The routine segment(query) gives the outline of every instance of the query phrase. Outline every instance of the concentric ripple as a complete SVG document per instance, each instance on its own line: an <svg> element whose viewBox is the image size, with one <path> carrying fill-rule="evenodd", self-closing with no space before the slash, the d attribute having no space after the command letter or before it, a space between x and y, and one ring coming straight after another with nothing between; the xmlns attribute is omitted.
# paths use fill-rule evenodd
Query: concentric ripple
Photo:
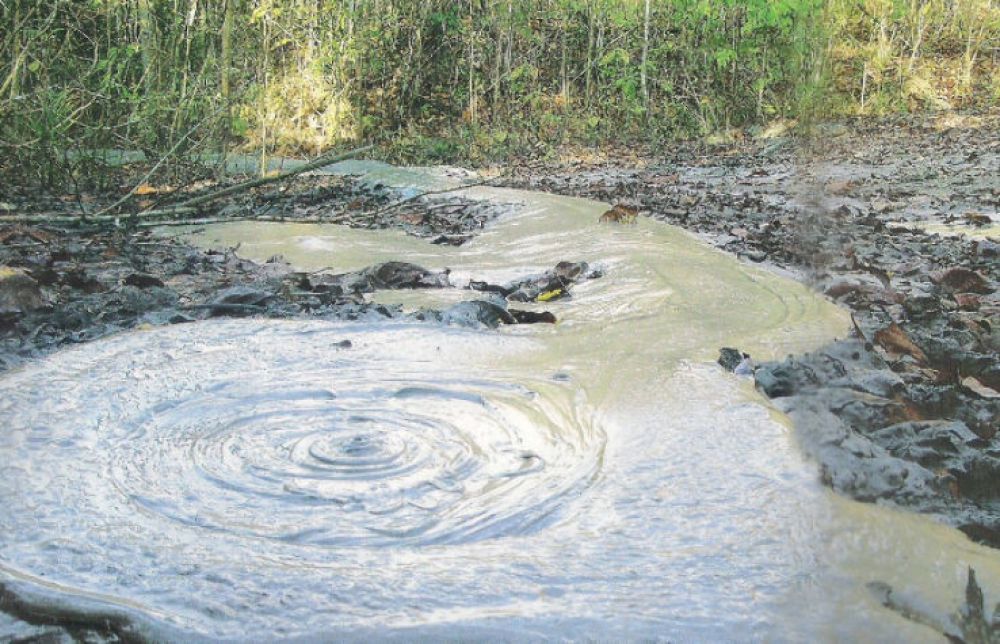
<svg viewBox="0 0 1000 644"><path fill-rule="evenodd" d="M564 496L586 485L596 472L603 439L578 416L579 405L568 385L542 381L535 390L493 376L478 379L461 360L469 334L445 330L429 344L427 330L402 325L377 331L327 325L219 323L192 345L187 330L170 329L115 339L88 369L77 352L66 352L8 381L1 393L13 425L0 441L16 442L23 459L46 464L47 490L92 508L81 520L139 522L142 528L179 526L321 546L451 543L521 533L556 511ZM44 377L76 381L85 369L93 386L69 393L55 411L35 410L27 402ZM110 396L88 391L120 382ZM15 481L5 475L4 484L31 485L33 479ZM85 461L78 458L82 445L90 445ZM340 346L342 338L351 338L352 347ZM58 422L57 415L75 422Z"/></svg>

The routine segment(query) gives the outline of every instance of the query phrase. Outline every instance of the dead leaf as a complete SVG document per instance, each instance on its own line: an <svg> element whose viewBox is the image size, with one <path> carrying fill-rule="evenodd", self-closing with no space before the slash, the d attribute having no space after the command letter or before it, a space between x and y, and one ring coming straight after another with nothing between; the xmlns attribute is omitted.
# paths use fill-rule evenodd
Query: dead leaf
<svg viewBox="0 0 1000 644"><path fill-rule="evenodd" d="M889 352L909 355L922 364L927 364L927 356L908 336L899 325L893 322L888 326L875 332L874 341Z"/></svg>
<svg viewBox="0 0 1000 644"><path fill-rule="evenodd" d="M637 209L621 204L616 204L613 208L605 212L600 216L599 221L603 223L612 222L630 224L635 224L638 213Z"/></svg>
<svg viewBox="0 0 1000 644"><path fill-rule="evenodd" d="M931 273L930 277L932 282L953 292L964 293L974 293L987 294L993 292L994 288L990 285L989 280L979 273L970 269L959 267L955 267Z"/></svg>
<svg viewBox="0 0 1000 644"><path fill-rule="evenodd" d="M150 195L154 194L158 194L158 189L148 184L142 184L135 189L134 194L140 196Z"/></svg>
<svg viewBox="0 0 1000 644"><path fill-rule="evenodd" d="M848 180L838 180L829 182L826 186L827 191L831 194L841 196L846 195L854 189L856 185L854 181Z"/></svg>
<svg viewBox="0 0 1000 644"><path fill-rule="evenodd" d="M1000 399L1000 393L990 387L987 386L974 377L969 376L962 379L961 383L964 388L982 398L989 399Z"/></svg>
<svg viewBox="0 0 1000 644"><path fill-rule="evenodd" d="M979 296L975 294L965 293L958 293L954 295L954 299L960 310L972 311L976 310L980 307L981 301Z"/></svg>
<svg viewBox="0 0 1000 644"><path fill-rule="evenodd" d="M992 225L992 219L989 215L971 212L963 215L964 221L968 224L977 227Z"/></svg>

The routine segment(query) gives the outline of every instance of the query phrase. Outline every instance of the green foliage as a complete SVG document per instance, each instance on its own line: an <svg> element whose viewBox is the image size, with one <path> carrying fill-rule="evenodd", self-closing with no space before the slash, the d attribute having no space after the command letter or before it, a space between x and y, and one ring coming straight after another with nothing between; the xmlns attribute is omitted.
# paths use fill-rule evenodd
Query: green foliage
<svg viewBox="0 0 1000 644"><path fill-rule="evenodd" d="M347 139L374 139L393 144L393 154L431 161L488 159L525 150L543 151L565 142L631 142L704 135L785 118L815 118L831 112L874 112L981 104L1000 100L1000 78L991 48L1000 40L1000 7L988 0L650 0L648 16L643 0L221 0L12 0L0 4L0 148L9 168L49 166L48 179L67 173L66 149L137 147L151 155L227 145L231 140L264 153L315 153ZM233 92L223 97L220 87L223 77ZM230 41L223 43L225 24L232 24Z"/></svg>

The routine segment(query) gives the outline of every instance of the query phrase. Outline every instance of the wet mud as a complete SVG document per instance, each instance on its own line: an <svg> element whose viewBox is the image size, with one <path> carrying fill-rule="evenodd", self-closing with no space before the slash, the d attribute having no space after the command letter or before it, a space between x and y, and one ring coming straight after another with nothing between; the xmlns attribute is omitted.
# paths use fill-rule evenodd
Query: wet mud
<svg viewBox="0 0 1000 644"><path fill-rule="evenodd" d="M994 226L1000 219L1000 117L982 115L847 122L820 126L811 138L778 138L714 148L681 145L638 163L605 162L525 167L512 182L514 186L597 199L691 230L726 252L791 273L852 311L855 333L820 350L756 365L732 347L719 359L728 369L754 373L757 386L796 421L803 448L818 461L824 481L835 489L862 501L891 503L940 516L978 542L1000 548L1000 329L1000 242Z"/></svg>

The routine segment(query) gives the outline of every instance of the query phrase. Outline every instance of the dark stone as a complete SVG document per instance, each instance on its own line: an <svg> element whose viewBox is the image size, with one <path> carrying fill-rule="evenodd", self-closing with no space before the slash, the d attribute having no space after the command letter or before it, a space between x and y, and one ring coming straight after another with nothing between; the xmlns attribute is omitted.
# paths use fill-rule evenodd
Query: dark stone
<svg viewBox="0 0 1000 644"><path fill-rule="evenodd" d="M22 269L11 268L0 266L0 313L10 313L17 314L24 313L41 308L46 304L45 300L37 282Z"/></svg>
<svg viewBox="0 0 1000 644"><path fill-rule="evenodd" d="M165 286L164 282L157 277L146 273L132 273L126 277L123 281L124 284L134 286L139 288L160 287Z"/></svg>
<svg viewBox="0 0 1000 644"><path fill-rule="evenodd" d="M374 289L405 289L428 288L441 288L451 286L448 277L449 271L435 273L411 263L391 261L365 269L362 273L369 278L371 284Z"/></svg>
<svg viewBox="0 0 1000 644"><path fill-rule="evenodd" d="M461 326L478 326L483 325L494 329L501 324L513 324L517 323L513 315L500 305L482 300L460 302L442 312L442 321Z"/></svg>
<svg viewBox="0 0 1000 644"><path fill-rule="evenodd" d="M548 311L538 312L528 311L517 309L509 309L509 313L518 324L527 324L544 323L555 324L557 321L555 315Z"/></svg>
<svg viewBox="0 0 1000 644"><path fill-rule="evenodd" d="M793 394L807 386L815 384L816 380L813 371L806 365L795 362L787 363L766 363L758 367L754 373L757 388L764 392L770 398L789 396Z"/></svg>
<svg viewBox="0 0 1000 644"><path fill-rule="evenodd" d="M468 288L472 290L483 292L490 292L499 294L505 297L511 292L508 289L502 286L490 284L486 282L473 280L469 282Z"/></svg>
<svg viewBox="0 0 1000 644"><path fill-rule="evenodd" d="M262 306L273 297L273 294L259 289L247 286L236 286L224 289L216 293L215 297L211 300L210 304L238 304Z"/></svg>
<svg viewBox="0 0 1000 644"><path fill-rule="evenodd" d="M1000 525L986 525L978 523L967 523L958 526L958 529L965 534L971 540L977 543L995 548L1000 548Z"/></svg>
<svg viewBox="0 0 1000 644"><path fill-rule="evenodd" d="M720 349L720 355L717 361L726 371L733 372L743 359L743 354L737 349L729 347L724 347Z"/></svg>

